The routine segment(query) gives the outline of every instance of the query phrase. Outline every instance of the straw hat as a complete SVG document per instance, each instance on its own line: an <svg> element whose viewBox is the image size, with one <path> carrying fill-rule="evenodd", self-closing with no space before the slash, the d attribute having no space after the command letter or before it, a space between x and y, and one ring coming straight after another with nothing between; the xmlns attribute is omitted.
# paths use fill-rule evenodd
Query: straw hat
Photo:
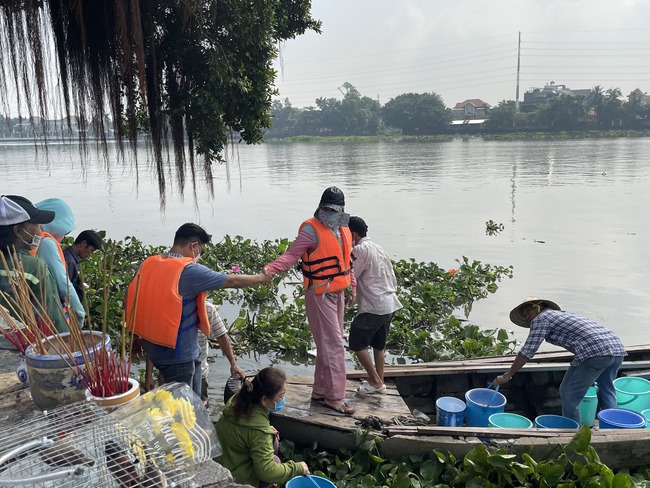
<svg viewBox="0 0 650 488"><path fill-rule="evenodd" d="M562 309L555 303L551 301L535 297L527 297L525 301L516 307L511 311L509 316L511 321L517 325L522 327L529 328L530 326L530 321L526 321L522 313L522 309L529 304L535 304L544 305L544 307L559 311Z"/></svg>

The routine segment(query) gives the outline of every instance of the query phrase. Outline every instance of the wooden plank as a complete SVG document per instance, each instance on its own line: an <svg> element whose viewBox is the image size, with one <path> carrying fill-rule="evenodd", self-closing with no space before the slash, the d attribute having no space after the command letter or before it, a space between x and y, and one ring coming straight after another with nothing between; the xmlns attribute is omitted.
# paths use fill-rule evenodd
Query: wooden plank
<svg viewBox="0 0 650 488"><path fill-rule="evenodd" d="M394 418L410 416L410 411L392 383L387 383L387 394L358 396L355 391L360 382L348 381L346 387L346 401L357 410L353 416L340 414L311 399L313 378L290 376L287 381L286 407L279 412L271 414L270 420L283 437L305 445L310 445L316 440L321 448L334 449L341 447L354 448L354 433L361 427L360 423L370 417L375 417L387 424ZM376 435L381 435L379 429Z"/></svg>
<svg viewBox="0 0 650 488"><path fill-rule="evenodd" d="M404 428L401 426L390 426L385 429L385 433L389 436L396 435L441 436L464 437L507 438L529 437L544 438L573 437L577 431L570 431L559 429L507 429L491 428L469 427L448 427L430 426L426 426L420 426Z"/></svg>
<svg viewBox="0 0 650 488"><path fill-rule="evenodd" d="M385 367L385 378L409 376L421 376L447 374L450 375L464 375L476 373L489 373L500 374L508 368L511 364L490 364L459 362L450 367L446 365L427 365L423 366L419 364L392 366ZM551 363L527 363L519 372L551 371L566 371L571 364L567 362L553 362ZM619 369L623 371L639 369L645 369L650 368L650 360L644 360L642 361L624 361ZM346 374L348 379L354 379L367 377L366 371L353 371Z"/></svg>

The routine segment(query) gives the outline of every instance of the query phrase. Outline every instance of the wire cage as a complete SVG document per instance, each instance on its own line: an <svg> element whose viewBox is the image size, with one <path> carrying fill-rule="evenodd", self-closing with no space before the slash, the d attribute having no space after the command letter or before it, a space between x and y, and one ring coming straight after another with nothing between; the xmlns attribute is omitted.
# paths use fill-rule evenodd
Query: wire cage
<svg viewBox="0 0 650 488"><path fill-rule="evenodd" d="M9 427L0 432L0 486L61 487L114 487L118 488L141 487L191 487L197 464L219 454L220 448L212 423L200 400L186 384L173 383L154 390L110 413L89 402L79 402L43 412L34 418Z"/></svg>

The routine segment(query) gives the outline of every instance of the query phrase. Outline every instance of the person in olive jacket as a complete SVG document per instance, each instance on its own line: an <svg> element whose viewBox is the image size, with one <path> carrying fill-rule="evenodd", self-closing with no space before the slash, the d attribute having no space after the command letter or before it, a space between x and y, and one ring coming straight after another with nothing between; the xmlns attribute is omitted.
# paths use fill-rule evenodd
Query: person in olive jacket
<svg viewBox="0 0 650 488"><path fill-rule="evenodd" d="M231 471L234 479L237 483L250 485L262 488L275 484L283 484L293 477L310 473L306 463L293 461L281 462L277 455L278 441L278 433L269 423L269 413L280 411L284 407L286 388L286 374L280 368L268 367L259 372L254 378L245 380L240 391L228 401L222 415L216 423L216 430L224 453L215 460Z"/></svg>

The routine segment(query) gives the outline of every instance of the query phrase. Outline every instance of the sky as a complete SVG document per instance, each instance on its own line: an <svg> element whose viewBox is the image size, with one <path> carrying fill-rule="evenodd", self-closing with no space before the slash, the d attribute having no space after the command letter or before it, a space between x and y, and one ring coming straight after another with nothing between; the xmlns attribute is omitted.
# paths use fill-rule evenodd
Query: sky
<svg viewBox="0 0 650 488"><path fill-rule="evenodd" d="M604 89L617 88L625 95L637 88L650 94L650 0L415 0L312 0L312 16L323 23L321 34L310 32L282 44L279 58L276 62L278 99L288 98L294 107L315 106L315 100L320 97L341 99L345 81L354 85L362 95L378 100L382 105L402 93L438 93L449 108L467 99L480 99L495 107L501 100L516 100L518 45L518 37L521 32L519 99L531 88L540 88L552 81L572 89L583 89L601 85Z"/></svg>

